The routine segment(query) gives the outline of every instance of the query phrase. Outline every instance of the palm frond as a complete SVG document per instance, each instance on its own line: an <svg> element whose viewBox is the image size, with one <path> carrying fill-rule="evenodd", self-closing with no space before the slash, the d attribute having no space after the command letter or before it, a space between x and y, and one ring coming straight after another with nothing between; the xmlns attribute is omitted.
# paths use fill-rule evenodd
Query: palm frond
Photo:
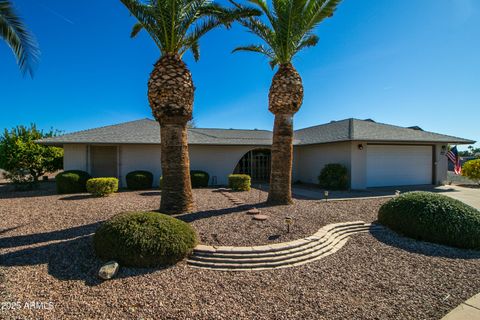
<svg viewBox="0 0 480 320"><path fill-rule="evenodd" d="M33 72L34 66L38 63L40 54L37 42L31 33L27 29L21 20L16 14L9 0L0 0L0 38L4 39L12 50L16 58L18 66L23 74L29 73L33 78Z"/></svg>
<svg viewBox="0 0 480 320"><path fill-rule="evenodd" d="M132 28L131 34L130 36L131 38L135 38L138 34L143 28L143 25L141 23L137 22Z"/></svg>
<svg viewBox="0 0 480 320"><path fill-rule="evenodd" d="M332 15L341 0L271 0L271 6L267 5L266 0L247 0L252 4L260 9L267 18L269 24L265 24L262 20L256 17L250 17L240 20L240 23L263 41L266 47L252 46L246 46L234 51L242 50L246 51L259 52L265 55L265 50L268 49L270 61L271 65L290 63L294 56L303 49L308 47L315 46L320 39L312 33L317 25L326 18ZM244 7L233 0L230 0L237 8Z"/></svg>

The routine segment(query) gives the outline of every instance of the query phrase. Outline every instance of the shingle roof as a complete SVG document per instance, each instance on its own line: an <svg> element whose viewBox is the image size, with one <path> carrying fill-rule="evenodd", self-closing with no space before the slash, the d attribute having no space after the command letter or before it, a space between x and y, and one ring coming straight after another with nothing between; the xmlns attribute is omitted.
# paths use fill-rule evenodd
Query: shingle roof
<svg viewBox="0 0 480 320"><path fill-rule="evenodd" d="M472 144L476 141L424 131L418 127L408 128L379 123L370 120L347 119L302 129L295 131L294 145L304 145L348 141L372 141L395 142L434 142L458 144ZM144 119L125 123L76 132L56 137L40 140L38 143L56 145L85 143L94 144L160 144L160 128L156 121L148 119ZM272 132L265 130L212 129L190 128L188 138L190 144L225 145L270 145L272 141Z"/></svg>

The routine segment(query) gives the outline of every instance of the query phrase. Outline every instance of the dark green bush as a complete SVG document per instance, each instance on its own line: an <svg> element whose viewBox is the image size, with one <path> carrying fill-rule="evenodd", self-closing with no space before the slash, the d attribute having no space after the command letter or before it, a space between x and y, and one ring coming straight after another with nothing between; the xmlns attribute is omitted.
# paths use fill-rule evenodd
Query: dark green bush
<svg viewBox="0 0 480 320"><path fill-rule="evenodd" d="M93 238L95 251L99 258L107 260L117 260L121 265L135 267L154 267L173 264L187 256L193 249L198 241L194 230L189 224L169 216L154 212L129 212L115 216L99 227Z"/></svg>
<svg viewBox="0 0 480 320"><path fill-rule="evenodd" d="M209 179L210 178L208 173L203 171L197 170L191 170L190 172L192 189L193 188L195 188L208 187Z"/></svg>
<svg viewBox="0 0 480 320"><path fill-rule="evenodd" d="M86 192L86 182L90 179L90 175L87 172L78 170L71 170L58 173L55 178L57 191L60 194L66 194L75 193Z"/></svg>
<svg viewBox="0 0 480 320"><path fill-rule="evenodd" d="M417 239L456 247L472 249L480 249L480 211L459 201L443 195L427 192L409 192L390 200L381 207L378 214L378 221L393 230L410 237Z"/></svg>
<svg viewBox="0 0 480 320"><path fill-rule="evenodd" d="M106 177L102 178L93 178L88 180L86 186L88 192L95 196L107 196L118 191L118 179L111 177Z"/></svg>
<svg viewBox="0 0 480 320"><path fill-rule="evenodd" d="M327 164L322 170L318 178L320 187L329 190L344 190L348 189L349 185L348 178L348 171L346 167L340 164Z"/></svg>
<svg viewBox="0 0 480 320"><path fill-rule="evenodd" d="M152 188L153 180L153 175L151 172L147 171L142 171L141 170L137 171L129 172L126 176L126 178L127 188L133 190L141 190L150 189Z"/></svg>
<svg viewBox="0 0 480 320"><path fill-rule="evenodd" d="M229 189L230 188L235 191L249 191L251 186L251 179L249 175L243 174L232 174L228 176L229 185Z"/></svg>

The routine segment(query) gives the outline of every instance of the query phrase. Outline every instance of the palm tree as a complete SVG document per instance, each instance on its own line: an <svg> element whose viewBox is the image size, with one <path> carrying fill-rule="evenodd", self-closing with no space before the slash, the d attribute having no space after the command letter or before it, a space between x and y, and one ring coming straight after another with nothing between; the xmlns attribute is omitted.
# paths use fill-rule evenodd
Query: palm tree
<svg viewBox="0 0 480 320"><path fill-rule="evenodd" d="M19 67L23 74L29 73L33 77L33 67L38 61L39 57L39 53L38 45L34 38L27 29L15 12L11 3L9 0L0 0L0 36L11 48L16 58Z"/></svg>
<svg viewBox="0 0 480 320"><path fill-rule="evenodd" d="M197 61L199 57L199 39L213 29L222 25L229 27L230 23L236 19L259 14L258 10L248 9L227 9L208 0L120 0L138 21L134 26L131 36L135 37L141 29L145 29L153 40L160 50L161 56L154 66L148 82L148 98L154 116L161 126L161 162L163 179L160 211L166 213L178 213L189 212L193 210L193 202L190 179L188 146L187 141L187 124L192 118L194 95L194 87L191 74L181 57L190 50Z"/></svg>
<svg viewBox="0 0 480 320"><path fill-rule="evenodd" d="M265 22L258 17L241 18L240 23L261 40L264 44L238 47L234 51L247 51L259 53L267 57L272 68L278 65L278 70L273 77L269 93L269 110L275 115L271 156L271 167L270 188L267 202L274 204L292 204L291 193L291 178L293 155L293 116L300 108L302 104L304 91L301 77L292 64L293 57L304 48L315 46L319 39L314 33L315 28L325 19L332 16L334 11L341 0L272 0L272 6L267 5L266 0L249 0L249 2L262 11L265 17ZM232 0L232 1L238 9L244 7Z"/></svg>

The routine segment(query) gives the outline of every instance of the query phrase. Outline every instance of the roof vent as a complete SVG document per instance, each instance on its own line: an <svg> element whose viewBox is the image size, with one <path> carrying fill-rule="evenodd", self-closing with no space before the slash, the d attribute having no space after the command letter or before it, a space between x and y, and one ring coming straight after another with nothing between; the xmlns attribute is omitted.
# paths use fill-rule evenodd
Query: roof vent
<svg viewBox="0 0 480 320"><path fill-rule="evenodd" d="M417 126L411 126L407 128L420 131L424 131L421 127Z"/></svg>
<svg viewBox="0 0 480 320"><path fill-rule="evenodd" d="M366 121L370 122L375 123L375 121L373 119L369 118L368 119L364 119L364 121Z"/></svg>

